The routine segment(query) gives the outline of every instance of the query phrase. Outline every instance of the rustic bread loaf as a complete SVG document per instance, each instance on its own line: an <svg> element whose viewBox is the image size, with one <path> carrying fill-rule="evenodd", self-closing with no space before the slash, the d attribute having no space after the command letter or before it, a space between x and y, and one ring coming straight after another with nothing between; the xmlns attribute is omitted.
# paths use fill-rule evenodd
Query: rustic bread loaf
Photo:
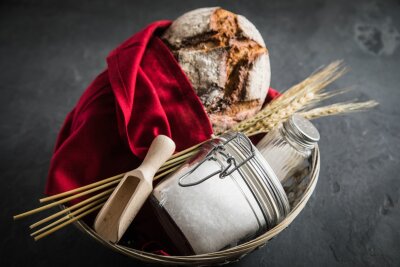
<svg viewBox="0 0 400 267"><path fill-rule="evenodd" d="M237 15L218 7L196 9L184 14L175 20L162 36L163 41L169 46L203 104L212 124L215 133L219 133L228 129L236 123L254 115L261 107L267 94L270 82L270 68L268 52L262 37L253 24L241 15Z"/></svg>

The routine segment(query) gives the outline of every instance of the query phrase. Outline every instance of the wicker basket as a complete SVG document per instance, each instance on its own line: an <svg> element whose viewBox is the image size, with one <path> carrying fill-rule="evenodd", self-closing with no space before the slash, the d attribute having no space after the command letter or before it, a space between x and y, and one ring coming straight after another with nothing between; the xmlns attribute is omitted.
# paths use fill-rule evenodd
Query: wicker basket
<svg viewBox="0 0 400 267"><path fill-rule="evenodd" d="M319 148L316 146L311 159L311 167L306 174L294 179L291 183L290 187L286 188L292 209L288 216L279 224L264 234L250 241L229 249L212 253L189 256L166 256L154 254L133 249L128 247L110 243L105 241L90 227L82 221L78 221L74 224L87 234L104 245L114 250L131 257L142 261L155 264L176 265L207 265L224 264L239 260L254 250L264 246L268 240L273 238L290 225L290 224L304 208L315 188L318 178L320 167L320 159Z"/></svg>

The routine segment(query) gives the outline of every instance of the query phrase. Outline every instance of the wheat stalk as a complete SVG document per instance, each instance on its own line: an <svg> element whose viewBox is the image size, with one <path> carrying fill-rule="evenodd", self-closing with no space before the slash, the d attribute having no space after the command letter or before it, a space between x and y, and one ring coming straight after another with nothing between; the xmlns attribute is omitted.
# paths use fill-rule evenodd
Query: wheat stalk
<svg viewBox="0 0 400 267"><path fill-rule="evenodd" d="M301 82L293 86L278 97L272 101L253 117L243 121L234 126L232 130L237 131L248 132L258 128L256 124L268 117L274 115L280 118L285 112L289 112L289 116L295 112L314 105L324 99L326 99L338 93L322 93L321 91L344 74L347 70L344 66L341 61L336 61L323 68L320 69Z"/></svg>
<svg viewBox="0 0 400 267"><path fill-rule="evenodd" d="M358 102L342 103L338 103L327 106L320 107L308 110L302 112L298 112L299 114L308 119L311 120L323 117L344 114L354 112L363 111L369 109L378 105L378 102L374 101L368 101L364 102ZM251 127L245 132L247 136L251 136L262 133L266 133L279 125L291 116L287 114L295 114L289 109L283 112L266 118L258 123L257 122L257 127Z"/></svg>
<svg viewBox="0 0 400 267"><path fill-rule="evenodd" d="M316 108L303 112L300 113L301 115L310 120L322 117L337 115L354 112L363 111L369 109L378 105L378 102L371 100L372 101L361 102L339 103L334 104L327 106L320 107Z"/></svg>

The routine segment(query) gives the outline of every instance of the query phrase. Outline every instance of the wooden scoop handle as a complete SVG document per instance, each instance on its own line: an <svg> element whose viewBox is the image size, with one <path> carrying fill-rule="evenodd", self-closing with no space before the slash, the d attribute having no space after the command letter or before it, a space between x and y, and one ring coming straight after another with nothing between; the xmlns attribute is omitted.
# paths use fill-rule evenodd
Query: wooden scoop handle
<svg viewBox="0 0 400 267"><path fill-rule="evenodd" d="M127 173L120 182L98 214L94 224L94 228L99 235L105 240L113 242L118 242L129 226L152 191L153 178L158 169L162 166L165 161L168 160L175 150L175 144L171 139L163 135L159 135L154 139L142 164L136 169Z"/></svg>
<svg viewBox="0 0 400 267"><path fill-rule="evenodd" d="M175 150L175 143L168 137L164 135L158 135L152 142L146 155L141 165L136 169L131 172L135 172L141 171L144 179L152 183L155 174L162 165L171 157Z"/></svg>

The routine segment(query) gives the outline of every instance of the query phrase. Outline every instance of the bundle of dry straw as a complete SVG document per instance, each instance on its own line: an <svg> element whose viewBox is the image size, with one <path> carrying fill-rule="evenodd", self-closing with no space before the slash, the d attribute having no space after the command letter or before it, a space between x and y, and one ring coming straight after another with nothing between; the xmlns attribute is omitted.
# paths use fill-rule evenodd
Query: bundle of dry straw
<svg viewBox="0 0 400 267"><path fill-rule="evenodd" d="M351 112L364 110L376 106L377 102L373 101L361 102L339 103L328 106L318 107L314 107L321 101L346 91L346 90L325 91L326 87L344 74L347 70L340 61L336 61L325 67L318 70L303 81L290 88L277 98L272 101L253 117L242 122L233 127L232 131L240 131L249 136L261 133L266 133L283 122L296 112L309 119L313 119L321 117L341 114ZM101 208L118 183L123 178L124 173L112 177L69 191L52 196L40 199L40 203L53 202L30 211L14 216L14 219L19 219L56 206L67 203L74 199L82 197L89 197L85 200L60 211L31 225L29 229L33 229L48 222L49 224L30 234L36 240L40 239L64 227ZM188 158L197 153L198 149L201 144L195 146L175 154L159 169L154 179L159 179L174 171L182 165ZM63 215L65 215L57 220L53 220Z"/></svg>

